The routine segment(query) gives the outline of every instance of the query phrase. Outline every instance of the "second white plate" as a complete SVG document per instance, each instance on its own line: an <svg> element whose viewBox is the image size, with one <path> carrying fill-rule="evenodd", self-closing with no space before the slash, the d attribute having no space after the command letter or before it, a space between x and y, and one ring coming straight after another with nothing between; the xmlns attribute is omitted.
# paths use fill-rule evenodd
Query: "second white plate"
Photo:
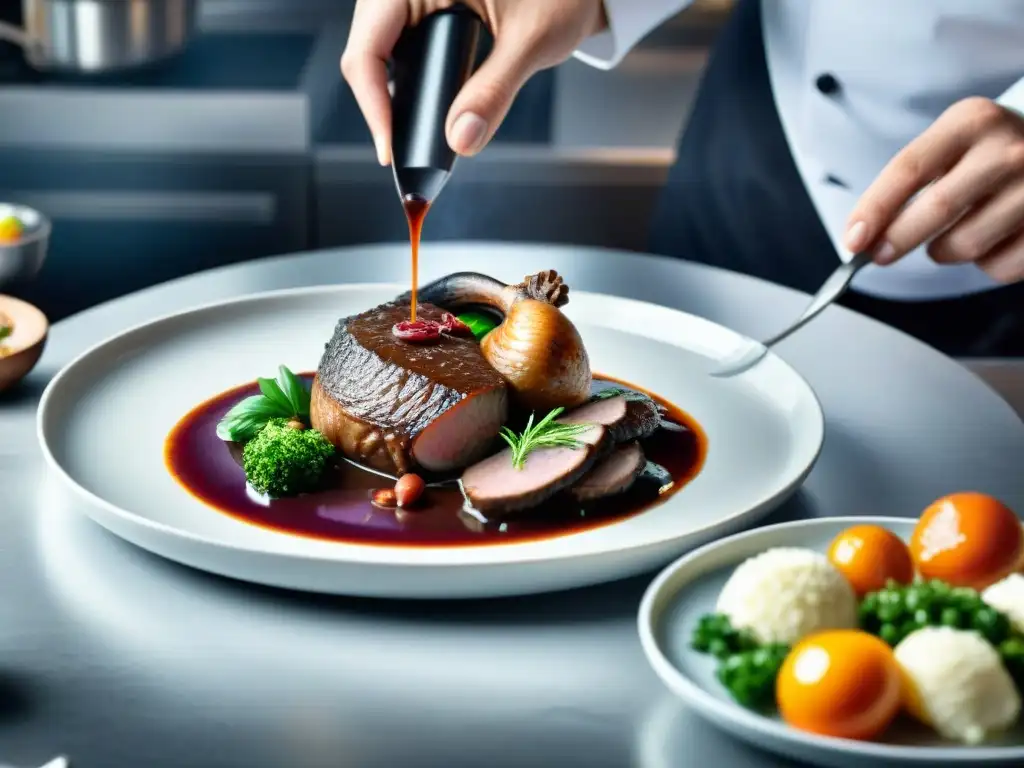
<svg viewBox="0 0 1024 768"><path fill-rule="evenodd" d="M683 408L703 426L708 438L707 458L700 476L661 505L615 524L556 538L503 545L447 547L378 546L313 540L249 525L203 504L178 485L164 465L164 443L171 428L194 406L227 389L272 373L282 364L296 371L314 369L338 318L387 301L403 290L401 285L354 285L271 292L183 312L131 329L85 352L54 378L41 400L37 431L46 458L59 477L83 499L92 518L116 534L159 555L210 572L272 586L351 595L418 598L480 597L529 593L581 586L636 574L658 567L685 550L744 527L772 510L801 485L821 450L824 428L822 411L808 383L775 355L745 374L727 381L708 377L708 368L747 341L743 337L703 319L655 305L602 295L575 292L566 310L583 335L595 371L641 385Z"/></svg>
<svg viewBox="0 0 1024 768"><path fill-rule="evenodd" d="M881 525L908 540L917 520L900 518L848 517L805 520L759 528L709 544L683 557L663 571L646 591L639 613L639 633L646 656L663 682L701 717L750 744L789 757L832 768L859 768L866 765L907 766L1024 766L1024 723L994 743L971 748L945 742L926 728L901 719L888 730L883 741L869 742L818 736L792 728L779 719L751 711L736 704L716 678L714 661L690 648L691 635L701 616L714 612L719 593L733 570L744 560L774 547L804 547L825 553L833 539L846 528L861 524Z"/></svg>

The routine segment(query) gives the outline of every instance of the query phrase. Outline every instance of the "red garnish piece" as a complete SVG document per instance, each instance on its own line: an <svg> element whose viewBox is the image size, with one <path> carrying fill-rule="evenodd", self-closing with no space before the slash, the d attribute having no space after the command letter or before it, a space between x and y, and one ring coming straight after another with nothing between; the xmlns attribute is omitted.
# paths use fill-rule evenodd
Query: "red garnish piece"
<svg viewBox="0 0 1024 768"><path fill-rule="evenodd" d="M433 343L440 339L442 331L442 325L436 321L424 320L403 321L394 325L392 331L395 336L401 340L411 343Z"/></svg>
<svg viewBox="0 0 1024 768"><path fill-rule="evenodd" d="M468 336L472 335L472 329L453 314L449 313L443 313L440 324L442 332L454 335Z"/></svg>

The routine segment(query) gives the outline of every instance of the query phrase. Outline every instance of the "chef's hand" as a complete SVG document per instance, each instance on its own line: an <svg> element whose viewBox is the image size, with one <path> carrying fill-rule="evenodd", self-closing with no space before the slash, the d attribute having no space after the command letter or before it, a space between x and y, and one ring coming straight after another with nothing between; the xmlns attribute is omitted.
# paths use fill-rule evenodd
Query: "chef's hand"
<svg viewBox="0 0 1024 768"><path fill-rule="evenodd" d="M927 130L905 147L885 168L861 198L849 220L846 245L855 252L871 246L876 264L890 264L924 243L930 243L927 251L934 261L944 264L974 263L997 281L1008 283L1024 279L1024 117L985 98L969 98L952 105Z"/></svg>
<svg viewBox="0 0 1024 768"><path fill-rule="evenodd" d="M448 116L446 130L448 141L453 150L462 155L471 155L480 151L492 137L507 113L517 92L535 72L555 65L567 59L582 41L607 27L602 0L463 0L488 26L495 38L493 50L479 70L472 76L456 99ZM452 6L455 0L357 0L348 42L341 59L342 72L353 91L373 136L379 160L383 166L390 163L391 127L391 107L387 84L386 63L403 29L417 23L432 12Z"/></svg>

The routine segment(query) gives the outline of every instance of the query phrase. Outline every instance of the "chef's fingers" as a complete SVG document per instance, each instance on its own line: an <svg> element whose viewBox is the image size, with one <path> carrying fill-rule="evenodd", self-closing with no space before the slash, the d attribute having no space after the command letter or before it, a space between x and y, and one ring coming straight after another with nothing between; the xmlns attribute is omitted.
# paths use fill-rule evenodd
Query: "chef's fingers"
<svg viewBox="0 0 1024 768"><path fill-rule="evenodd" d="M1016 171L1005 163L1003 150L1005 143L996 137L982 141L971 148L951 170L927 187L899 212L880 238L875 250L875 261L880 264L889 264L923 244L939 236L954 225L975 205L1003 187Z"/></svg>
<svg viewBox="0 0 1024 768"><path fill-rule="evenodd" d="M1001 108L989 100L971 98L959 102L948 109L919 136L902 149L886 166L861 197L849 218L845 242L850 251L858 252L874 245L903 208L916 193L950 169L963 155L982 132L996 121L1004 119Z"/></svg>
<svg viewBox="0 0 1024 768"><path fill-rule="evenodd" d="M371 132L380 165L390 164L391 144L391 102L388 87L387 62L407 22L409 7L407 0L357 0L348 40L340 62L343 75L350 86Z"/></svg>
<svg viewBox="0 0 1024 768"><path fill-rule="evenodd" d="M1024 181L1017 181L1007 186L983 202L977 205L957 222L955 226L931 242L928 253L934 261L944 264L969 263L978 261L999 248L1005 241L1024 229Z"/></svg>
<svg viewBox="0 0 1024 768"><path fill-rule="evenodd" d="M446 134L450 147L459 154L468 156L476 154L490 141L508 112L516 95L528 79L536 70L536 49L529 41L509 30L503 30L497 36L491 53L458 94L447 117Z"/></svg>
<svg viewBox="0 0 1024 768"><path fill-rule="evenodd" d="M494 48L482 66L470 79L457 97L448 116L446 130L449 143L458 154L469 155L478 153L491 139L505 117L517 93L533 74L566 60L583 40L607 28L607 17L601 0L506 0L502 3L491 0L475 0L472 4L482 15L495 36Z"/></svg>
<svg viewBox="0 0 1024 768"><path fill-rule="evenodd" d="M977 265L991 277L999 282L1008 284L1024 280L1024 232L1021 232L978 261Z"/></svg>

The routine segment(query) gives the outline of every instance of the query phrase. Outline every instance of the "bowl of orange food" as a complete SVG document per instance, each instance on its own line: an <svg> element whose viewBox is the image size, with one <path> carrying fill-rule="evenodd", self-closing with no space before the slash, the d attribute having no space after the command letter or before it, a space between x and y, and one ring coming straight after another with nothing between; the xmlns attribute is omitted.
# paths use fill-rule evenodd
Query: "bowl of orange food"
<svg viewBox="0 0 1024 768"><path fill-rule="evenodd" d="M52 227L49 219L42 213L27 206L5 203L0 203L0 287L10 283L29 280L36 276L45 261Z"/></svg>
<svg viewBox="0 0 1024 768"><path fill-rule="evenodd" d="M871 760L893 765L1024 765L1024 528L1017 514L1001 501L981 493L955 493L935 501L916 518L825 518L768 526L724 539L688 554L663 571L646 591L640 610L639 632L646 657L667 687L713 724L760 748L819 765L848 768Z"/></svg>

